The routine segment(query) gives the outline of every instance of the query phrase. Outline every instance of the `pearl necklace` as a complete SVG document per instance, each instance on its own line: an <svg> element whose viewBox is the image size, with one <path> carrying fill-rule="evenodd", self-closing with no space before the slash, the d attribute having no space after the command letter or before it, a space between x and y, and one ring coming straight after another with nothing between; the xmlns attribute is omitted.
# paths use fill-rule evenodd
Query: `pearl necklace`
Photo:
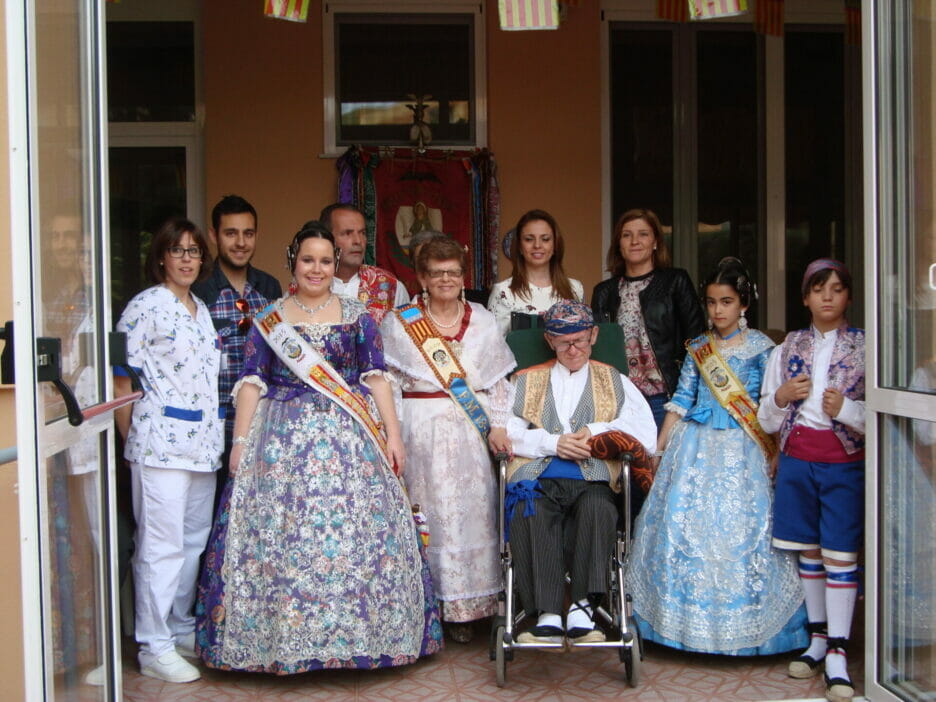
<svg viewBox="0 0 936 702"><path fill-rule="evenodd" d="M332 301L334 294L331 292L325 302L313 308L310 308L304 304L294 295L290 297L296 305L310 316L314 316L315 314L323 309Z"/></svg>
<svg viewBox="0 0 936 702"><path fill-rule="evenodd" d="M463 311L463 306L460 305L455 317L451 323L445 324L441 323L431 312L429 303L427 302L425 307L427 315L430 319L437 327L446 328L452 328L458 323L461 318Z"/></svg>

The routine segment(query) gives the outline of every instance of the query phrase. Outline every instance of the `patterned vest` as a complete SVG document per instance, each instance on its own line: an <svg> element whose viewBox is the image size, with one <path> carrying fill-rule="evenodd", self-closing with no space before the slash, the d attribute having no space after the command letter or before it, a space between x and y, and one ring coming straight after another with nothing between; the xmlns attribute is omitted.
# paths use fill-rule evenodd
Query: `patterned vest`
<svg viewBox="0 0 936 702"><path fill-rule="evenodd" d="M399 283L395 277L387 271L381 268L365 264L360 267L358 274L360 279L358 295L359 300L365 305L369 313L379 326L384 316L394 307L396 288Z"/></svg>
<svg viewBox="0 0 936 702"><path fill-rule="evenodd" d="M618 416L626 398L620 374L611 366L595 361L589 361L589 376L578 404L569 421L573 433L591 422L610 422ZM527 420L534 428L542 428L553 434L563 434L562 425L556 411L550 380L550 373L556 359L515 373L516 391L513 413ZM593 458L578 461L584 479L588 481L608 481L613 489L617 490L617 478L621 470L620 461L605 461ZM536 479L547 467L551 457L530 460L524 457L516 457L508 464L507 475L508 482Z"/></svg>
<svg viewBox="0 0 936 702"><path fill-rule="evenodd" d="M839 390L844 396L856 401L865 400L865 365L864 346L865 334L863 330L842 325L837 332L828 374L828 387ZM815 345L815 336L812 328L789 332L782 347L781 366L783 382L804 373L811 376ZM848 454L858 453L864 446L864 435L832 418L832 429ZM795 401L780 430L780 445L782 451L796 421L802 401Z"/></svg>

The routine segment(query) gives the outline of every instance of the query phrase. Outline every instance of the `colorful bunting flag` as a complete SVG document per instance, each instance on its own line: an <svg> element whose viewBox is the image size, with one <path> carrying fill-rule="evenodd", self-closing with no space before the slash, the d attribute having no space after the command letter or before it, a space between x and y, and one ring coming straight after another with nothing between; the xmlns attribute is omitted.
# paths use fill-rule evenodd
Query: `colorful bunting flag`
<svg viewBox="0 0 936 702"><path fill-rule="evenodd" d="M657 0L657 16L661 19L677 22L686 22L688 19L688 4L687 0Z"/></svg>
<svg viewBox="0 0 936 702"><path fill-rule="evenodd" d="M756 8L754 24L755 31L762 34L777 36L783 36L784 32L784 7L783 0L756 0Z"/></svg>
<svg viewBox="0 0 936 702"><path fill-rule="evenodd" d="M853 46L861 46L861 27L861 4L860 0L845 0L846 24L846 44Z"/></svg>
<svg viewBox="0 0 936 702"><path fill-rule="evenodd" d="M306 22L307 18L310 0L264 0L264 16L271 17L296 22Z"/></svg>
<svg viewBox="0 0 936 702"><path fill-rule="evenodd" d="M748 9L747 0L688 0L690 19L694 20L715 18L732 16L745 13Z"/></svg>
<svg viewBox="0 0 936 702"><path fill-rule="evenodd" d="M500 26L502 30L535 30L558 29L559 23L559 12L556 0L499 0L499 6Z"/></svg>

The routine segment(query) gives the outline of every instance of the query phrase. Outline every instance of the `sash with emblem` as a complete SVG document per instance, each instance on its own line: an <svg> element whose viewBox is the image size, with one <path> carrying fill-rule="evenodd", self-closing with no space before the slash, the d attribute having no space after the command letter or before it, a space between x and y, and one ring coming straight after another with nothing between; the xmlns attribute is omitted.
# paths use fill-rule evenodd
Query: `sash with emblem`
<svg viewBox="0 0 936 702"><path fill-rule="evenodd" d="M716 400L759 446L769 461L777 451L775 440L763 430L757 419L757 403L752 399L744 386L718 352L714 342L714 335L709 332L695 340L687 342L686 346L700 373Z"/></svg>
<svg viewBox="0 0 936 702"><path fill-rule="evenodd" d="M445 391L465 414L479 433L485 442L490 429L490 421L483 408L466 381L466 374L457 357L447 342L417 305L410 304L393 310L410 339L414 344Z"/></svg>
<svg viewBox="0 0 936 702"><path fill-rule="evenodd" d="M363 397L353 392L344 379L315 348L310 345L280 313L277 301L269 305L254 317L254 323L272 350L283 363L304 382L336 403L362 426L386 466L392 468L387 451L386 440L380 426L371 413Z"/></svg>

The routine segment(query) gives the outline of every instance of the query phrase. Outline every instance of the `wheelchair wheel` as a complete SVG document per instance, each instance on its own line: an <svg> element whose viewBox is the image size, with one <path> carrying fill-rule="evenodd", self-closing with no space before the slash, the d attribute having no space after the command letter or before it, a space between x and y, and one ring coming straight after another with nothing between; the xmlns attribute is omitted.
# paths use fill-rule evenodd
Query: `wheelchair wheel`
<svg viewBox="0 0 936 702"><path fill-rule="evenodd" d="M496 631L495 640L495 654L496 676L496 682L498 687L504 687L506 684L506 675L507 659L505 653L504 640L505 626L498 626Z"/></svg>
<svg viewBox="0 0 936 702"><path fill-rule="evenodd" d="M498 631L504 629L505 625L505 619L503 616L495 615L489 635L489 660L493 662L496 660L497 640Z"/></svg>
<svg viewBox="0 0 936 702"><path fill-rule="evenodd" d="M641 662L641 657L636 640L630 648L622 648L620 649L625 667L625 674L627 682L633 688L638 687L640 678Z"/></svg>
<svg viewBox="0 0 936 702"><path fill-rule="evenodd" d="M636 688L639 684L643 655L643 643L637 627L636 619L631 615L627 620L628 631L632 634L633 638L630 647L620 647L619 654L621 660L625 666L625 673L626 679L630 686Z"/></svg>

